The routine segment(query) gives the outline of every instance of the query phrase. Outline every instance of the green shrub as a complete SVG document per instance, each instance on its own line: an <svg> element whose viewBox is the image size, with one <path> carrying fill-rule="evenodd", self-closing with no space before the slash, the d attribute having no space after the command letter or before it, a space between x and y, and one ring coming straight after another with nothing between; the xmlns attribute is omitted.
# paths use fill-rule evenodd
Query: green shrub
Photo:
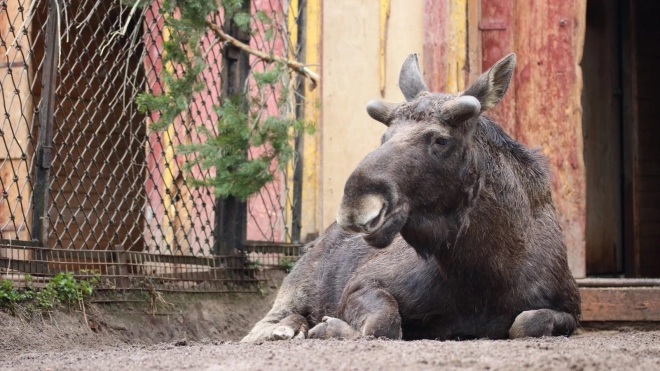
<svg viewBox="0 0 660 371"><path fill-rule="evenodd" d="M44 288L36 289L32 284L32 277L28 275L25 276L27 287L19 289L14 287L12 281L8 280L4 280L0 281L0 309L5 309L15 314L16 309L19 304L25 304L25 310L28 312L47 312L53 309L59 304L65 307L82 304L93 296L95 287L97 287L100 281L100 276L98 273L87 279L78 280L74 277L72 272L61 272L51 278L50 282Z"/></svg>
<svg viewBox="0 0 660 371"><path fill-rule="evenodd" d="M287 272L285 273L290 273L293 269L294 268L297 261L297 258L283 257L280 260L279 265Z"/></svg>

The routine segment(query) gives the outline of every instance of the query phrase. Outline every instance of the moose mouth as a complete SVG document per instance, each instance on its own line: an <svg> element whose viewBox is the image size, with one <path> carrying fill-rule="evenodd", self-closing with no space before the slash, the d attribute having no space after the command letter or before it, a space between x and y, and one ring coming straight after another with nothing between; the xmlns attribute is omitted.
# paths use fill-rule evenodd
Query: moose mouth
<svg viewBox="0 0 660 371"><path fill-rule="evenodd" d="M390 245L396 236L406 223L407 217L400 211L398 211L393 213L383 221L381 225L368 233L363 233L362 237L370 246L378 248L384 248Z"/></svg>

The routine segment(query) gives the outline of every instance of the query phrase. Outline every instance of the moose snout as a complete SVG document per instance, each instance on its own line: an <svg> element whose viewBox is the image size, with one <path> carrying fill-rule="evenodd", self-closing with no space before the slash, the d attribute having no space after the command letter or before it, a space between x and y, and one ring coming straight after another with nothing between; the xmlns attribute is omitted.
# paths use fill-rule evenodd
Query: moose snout
<svg viewBox="0 0 660 371"><path fill-rule="evenodd" d="M340 206L337 216L337 223L343 229L350 232L363 233L369 233L377 229L381 226L386 209L386 203L382 196L371 194L363 196L356 200L347 200L345 197Z"/></svg>

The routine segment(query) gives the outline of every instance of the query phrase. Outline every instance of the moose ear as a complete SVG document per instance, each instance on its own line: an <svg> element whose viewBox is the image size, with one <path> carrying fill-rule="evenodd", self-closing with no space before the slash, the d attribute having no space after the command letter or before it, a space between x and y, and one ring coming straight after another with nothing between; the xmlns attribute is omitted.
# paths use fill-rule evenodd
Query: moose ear
<svg viewBox="0 0 660 371"><path fill-rule="evenodd" d="M476 81L467 88L462 94L474 97L478 99L481 105L481 112L489 109L498 104L503 97L507 90L512 77L516 62L516 58L515 54L510 54L493 65L489 70L478 77Z"/></svg>
<svg viewBox="0 0 660 371"><path fill-rule="evenodd" d="M419 66L417 54L413 53L408 56L402 65L399 78L399 86L406 100L407 101L411 101L420 93L428 90L426 85L423 80Z"/></svg>
<svg viewBox="0 0 660 371"><path fill-rule="evenodd" d="M394 109L398 106L398 104L381 100L374 99L374 100L369 101L366 108L368 113L373 119L382 123L389 127Z"/></svg>

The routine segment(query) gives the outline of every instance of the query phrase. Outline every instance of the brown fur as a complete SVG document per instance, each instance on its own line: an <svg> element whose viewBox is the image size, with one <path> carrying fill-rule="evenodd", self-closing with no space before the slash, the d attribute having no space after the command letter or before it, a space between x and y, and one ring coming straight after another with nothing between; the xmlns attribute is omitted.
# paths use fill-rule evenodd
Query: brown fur
<svg viewBox="0 0 660 371"><path fill-rule="evenodd" d="M400 84L408 101L399 105L370 103L369 115L388 125L380 147L365 157L347 180L337 222L308 247L308 251L285 281L273 309L244 340L273 339L272 332L283 318L295 313L304 316L311 326L322 326L309 332L317 337L355 337L354 333L409 339L437 339L496 338L571 334L577 326L580 310L579 292L568 268L566 250L552 201L548 166L544 158L510 138L504 131L481 112L497 104L505 93L515 65L515 56L511 55L499 62L459 96L427 92L415 58L409 57L402 70ZM337 317L323 321L324 316Z"/></svg>

